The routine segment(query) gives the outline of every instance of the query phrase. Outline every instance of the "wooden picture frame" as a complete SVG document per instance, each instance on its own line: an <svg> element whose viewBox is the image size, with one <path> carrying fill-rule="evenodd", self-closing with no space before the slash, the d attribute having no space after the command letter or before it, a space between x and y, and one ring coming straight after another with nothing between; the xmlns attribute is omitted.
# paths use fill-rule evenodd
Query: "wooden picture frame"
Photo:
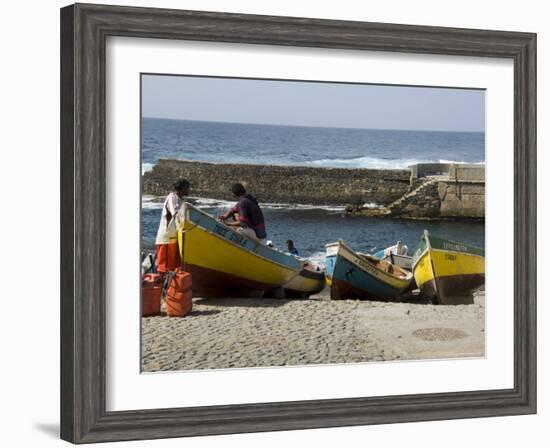
<svg viewBox="0 0 550 448"><path fill-rule="evenodd" d="M74 443L82 443L359 425L526 414L536 413L536 34L527 33L447 28L158 9L77 4L61 9L61 430L61 438ZM337 399L110 412L106 412L105 341L106 161L105 146L105 49L107 36L120 36L328 48L508 58L514 62L514 240L514 387L510 389L361 398Z"/></svg>

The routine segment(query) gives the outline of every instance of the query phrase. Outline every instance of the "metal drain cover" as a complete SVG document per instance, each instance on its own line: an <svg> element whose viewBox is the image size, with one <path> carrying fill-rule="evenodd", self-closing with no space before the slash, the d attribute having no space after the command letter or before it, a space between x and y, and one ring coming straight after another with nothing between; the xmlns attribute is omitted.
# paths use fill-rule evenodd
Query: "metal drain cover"
<svg viewBox="0 0 550 448"><path fill-rule="evenodd" d="M425 328L416 330L411 334L414 336L427 341L447 341L459 339L463 338L468 336L468 334L460 330L449 328Z"/></svg>

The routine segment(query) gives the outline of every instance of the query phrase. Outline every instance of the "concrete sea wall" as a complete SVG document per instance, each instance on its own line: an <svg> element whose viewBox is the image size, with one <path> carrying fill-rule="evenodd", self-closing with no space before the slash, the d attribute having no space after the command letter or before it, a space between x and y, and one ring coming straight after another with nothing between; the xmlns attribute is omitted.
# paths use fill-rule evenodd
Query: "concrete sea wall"
<svg viewBox="0 0 550 448"><path fill-rule="evenodd" d="M448 181L439 181L438 194L441 201L440 214L443 217L461 217L484 218L485 214L485 169L484 165L455 165L450 168Z"/></svg>
<svg viewBox="0 0 550 448"><path fill-rule="evenodd" d="M423 164L424 166L411 166L411 185L410 190L397 200L381 209L373 211L366 209L361 210L360 213L370 215L379 215L403 218L422 219L482 219L485 215L485 165L449 164Z"/></svg>
<svg viewBox="0 0 550 448"><path fill-rule="evenodd" d="M230 188L233 183L240 182L262 202L325 205L337 205L374 203L386 205L401 197L410 187L410 170L383 170L326 168L243 164L211 163L162 159L151 170L143 175L143 194L163 195L171 191L174 180L180 177L188 179L191 183L191 196L233 200Z"/></svg>

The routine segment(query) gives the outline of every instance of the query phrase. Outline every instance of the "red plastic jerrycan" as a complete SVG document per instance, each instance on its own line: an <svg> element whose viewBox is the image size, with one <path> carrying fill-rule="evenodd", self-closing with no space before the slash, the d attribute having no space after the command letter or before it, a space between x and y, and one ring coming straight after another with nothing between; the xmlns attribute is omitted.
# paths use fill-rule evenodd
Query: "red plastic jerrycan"
<svg viewBox="0 0 550 448"><path fill-rule="evenodd" d="M192 285L191 274L178 267L169 278L167 291L166 294L166 311L169 317L182 317L188 314L192 309Z"/></svg>
<svg viewBox="0 0 550 448"><path fill-rule="evenodd" d="M149 273L142 276L142 294L141 313L142 317L156 315L160 314L162 289L162 282L160 274L153 274Z"/></svg>

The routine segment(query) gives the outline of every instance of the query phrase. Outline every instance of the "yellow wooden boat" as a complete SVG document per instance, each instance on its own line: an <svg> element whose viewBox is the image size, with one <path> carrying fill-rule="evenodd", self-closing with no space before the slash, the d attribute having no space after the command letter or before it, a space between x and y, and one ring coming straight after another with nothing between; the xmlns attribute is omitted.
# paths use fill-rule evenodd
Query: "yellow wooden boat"
<svg viewBox="0 0 550 448"><path fill-rule="evenodd" d="M193 294L200 297L260 297L267 291L281 288L295 277L303 270L304 262L297 258L258 243L218 221L213 217L186 202L179 213L184 217L180 218L179 245L183 268L192 274Z"/></svg>
<svg viewBox="0 0 550 448"><path fill-rule="evenodd" d="M420 289L422 298L430 299L442 304L473 304L473 291L485 284L485 263L484 250L458 242L451 241L430 236L426 229L413 256L413 274L417 285Z"/></svg>

